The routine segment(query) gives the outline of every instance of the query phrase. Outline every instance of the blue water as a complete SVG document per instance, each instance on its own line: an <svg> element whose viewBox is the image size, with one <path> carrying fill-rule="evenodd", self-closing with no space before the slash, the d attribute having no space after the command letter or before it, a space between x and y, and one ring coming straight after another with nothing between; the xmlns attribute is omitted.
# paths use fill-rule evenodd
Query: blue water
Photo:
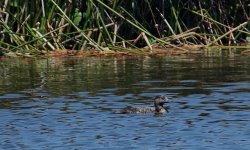
<svg viewBox="0 0 250 150"><path fill-rule="evenodd" d="M250 149L250 75L250 61L246 58L240 58L230 59L218 57L212 58L150 58L122 59L72 58L28 59L6 59L0 61L0 118L0 149L57 149L61 150L78 149L154 149L232 149L246 150ZM174 101L167 104L169 112L162 115L150 114L118 114L113 112L128 106L144 106L152 105L152 98L158 95L164 95Z"/></svg>

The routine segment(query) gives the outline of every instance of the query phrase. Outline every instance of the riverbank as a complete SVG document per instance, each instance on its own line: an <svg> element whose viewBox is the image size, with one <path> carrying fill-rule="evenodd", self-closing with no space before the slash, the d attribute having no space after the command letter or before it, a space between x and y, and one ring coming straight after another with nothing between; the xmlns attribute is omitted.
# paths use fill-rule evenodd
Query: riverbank
<svg viewBox="0 0 250 150"><path fill-rule="evenodd" d="M147 47L139 49L127 49L123 51L121 50L117 51L106 48L102 51L97 50L93 49L87 50L73 50L63 49L65 50L60 49L52 51L39 51L35 53L21 53L17 51L18 52L6 52L0 51L0 57L62 57L69 56L90 57L144 57L165 56L188 56L192 55L207 56L211 54L220 55L231 55L250 56L250 47L249 45L239 46L216 46L210 47L208 48L203 45L184 45L177 47L173 48L169 47L161 47L157 46L150 50Z"/></svg>
<svg viewBox="0 0 250 150"><path fill-rule="evenodd" d="M228 2L224 0L217 2L211 0L203 2L189 2L167 0L161 1L141 1L143 2L131 1L129 4L119 0L105 3L99 0L73 1L66 1L68 2L50 0L45 3L39 0L35 1L21 1L15 0L11 1L5 0L0 7L0 51L4 51L0 55L4 55L19 56L31 57L50 54L65 53L56 51L61 50L70 49L66 54L73 55L83 53L88 49L91 51L96 50L97 55L105 53L134 54L138 55L142 53L154 53L155 49L167 49L167 52L160 52L174 55L187 54L191 51L185 49L185 45L205 45L206 48L219 45L237 45L242 42L249 43L250 39L249 4L245 1L236 1Z"/></svg>

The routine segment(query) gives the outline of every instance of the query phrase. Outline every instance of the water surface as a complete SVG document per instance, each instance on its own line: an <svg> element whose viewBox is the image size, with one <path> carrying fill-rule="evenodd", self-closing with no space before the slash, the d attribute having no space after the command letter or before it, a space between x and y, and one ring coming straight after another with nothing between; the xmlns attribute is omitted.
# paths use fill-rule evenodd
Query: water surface
<svg viewBox="0 0 250 150"><path fill-rule="evenodd" d="M90 58L70 58L28 59L4 59L0 61L0 149L58 149L62 150L75 149L175 149L237 149L246 150L250 149L250 75L250 59L240 57L228 58L219 57L201 58L170 58L166 57L156 58L112 58L108 59ZM158 95L165 95L174 101L166 105L170 112L164 115L146 114L117 114L112 112L128 106L152 105L152 98Z"/></svg>

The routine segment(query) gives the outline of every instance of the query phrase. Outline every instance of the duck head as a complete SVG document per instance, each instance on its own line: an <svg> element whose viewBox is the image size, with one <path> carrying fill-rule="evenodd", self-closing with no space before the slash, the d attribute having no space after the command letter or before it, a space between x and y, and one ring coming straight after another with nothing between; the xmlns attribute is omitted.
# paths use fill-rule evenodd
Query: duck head
<svg viewBox="0 0 250 150"><path fill-rule="evenodd" d="M170 102L170 99L166 98L168 97L162 96L156 96L154 99L154 103L155 111L158 113L164 113L168 111L163 107L164 103L166 103Z"/></svg>

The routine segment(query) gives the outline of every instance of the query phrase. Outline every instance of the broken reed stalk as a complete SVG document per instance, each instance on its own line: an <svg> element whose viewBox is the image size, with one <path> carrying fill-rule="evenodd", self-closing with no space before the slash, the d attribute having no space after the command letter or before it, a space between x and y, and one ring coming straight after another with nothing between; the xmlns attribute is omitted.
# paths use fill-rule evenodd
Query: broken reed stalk
<svg viewBox="0 0 250 150"><path fill-rule="evenodd" d="M229 34L230 34L235 31L241 28L247 24L249 22L245 22L232 29L227 32L215 40L211 43L210 43L207 45L206 46L208 47L212 45L216 42L220 40Z"/></svg>
<svg viewBox="0 0 250 150"><path fill-rule="evenodd" d="M50 0L57 8L61 13L66 20L79 32L80 32L83 37L93 46L98 50L102 50L104 49L95 42L95 41L90 38L89 38L84 34L86 33L81 32L81 31L72 21L64 12L65 11L61 11L63 10L56 4L54 0Z"/></svg>

